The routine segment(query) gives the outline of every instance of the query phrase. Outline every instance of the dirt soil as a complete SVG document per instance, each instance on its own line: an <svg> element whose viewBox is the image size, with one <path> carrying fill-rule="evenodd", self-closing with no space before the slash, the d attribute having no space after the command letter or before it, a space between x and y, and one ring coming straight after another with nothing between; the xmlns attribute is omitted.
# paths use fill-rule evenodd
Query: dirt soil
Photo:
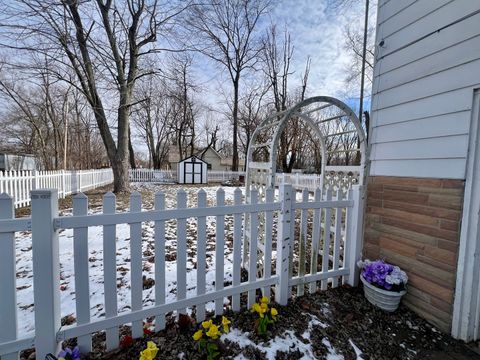
<svg viewBox="0 0 480 360"><path fill-rule="evenodd" d="M361 288L340 287L293 299L285 307L277 306L280 316L265 338L255 334L254 327L256 316L246 309L238 313L234 313L228 310L226 314L232 321L232 327L249 333L248 338L256 344L260 344L277 336L282 337L288 329L301 339L308 326L309 320L314 316L326 326L315 326L310 328L310 340L303 341L312 345L314 359L385 359L480 359L479 355L464 344L439 331L402 305L395 313L387 313L375 307L366 301ZM184 359L205 359L204 355L200 354L192 337L198 326L193 318L187 321L183 319L180 324L170 317L166 329L160 332L147 335L127 346L108 353L104 352L104 333L94 335L94 351L83 358L88 359L136 359L146 346L147 341L154 341L160 349L156 359L178 359L180 355ZM251 345L241 348L236 344L227 340L220 346L221 359L232 359L241 354L240 359L266 359L266 354ZM276 352L275 359L307 359L299 348L291 347L288 352ZM336 352L336 356L332 357L331 351L325 343L326 338ZM124 327L120 330L123 335L130 335L129 327ZM351 343L353 343L362 353L358 358ZM74 345L76 341L71 341L65 344Z"/></svg>

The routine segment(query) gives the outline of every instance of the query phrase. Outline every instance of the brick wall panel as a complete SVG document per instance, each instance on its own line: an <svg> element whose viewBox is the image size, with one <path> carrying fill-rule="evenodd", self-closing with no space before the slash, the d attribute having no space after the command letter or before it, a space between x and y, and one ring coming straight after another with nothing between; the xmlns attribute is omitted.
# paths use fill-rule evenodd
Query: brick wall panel
<svg viewBox="0 0 480 360"><path fill-rule="evenodd" d="M390 177L369 177L368 183L367 202L365 221L364 257L372 259L382 258L405 269L410 278L407 295L404 300L405 304L442 330L449 333L451 325L453 297L456 278L456 267L461 216L462 212L464 182L460 180Z"/></svg>

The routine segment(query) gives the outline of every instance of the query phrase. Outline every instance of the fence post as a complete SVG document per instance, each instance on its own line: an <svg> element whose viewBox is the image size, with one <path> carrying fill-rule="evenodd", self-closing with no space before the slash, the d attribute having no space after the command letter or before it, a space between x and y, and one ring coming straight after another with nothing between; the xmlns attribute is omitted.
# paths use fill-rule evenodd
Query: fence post
<svg viewBox="0 0 480 360"><path fill-rule="evenodd" d="M37 170L33 170L32 173L32 190L38 189L37 188Z"/></svg>
<svg viewBox="0 0 480 360"><path fill-rule="evenodd" d="M33 269L35 316L35 343L37 359L44 359L48 353L57 354L61 343L57 343L56 335L61 325L60 300L59 288L60 284L59 251L58 234L54 227L54 218L58 216L58 189L43 189L31 191L32 207L32 239Z"/></svg>
<svg viewBox="0 0 480 360"><path fill-rule="evenodd" d="M17 305L16 288L16 266L15 245L14 232L8 233L0 233L0 241L2 248L0 252L0 282L2 294L0 297L0 317L2 324L0 327L0 343L17 340L17 313L16 309ZM0 219L14 219L14 206L12 197L3 192L0 196ZM8 360L18 359L18 352L2 355L1 359Z"/></svg>
<svg viewBox="0 0 480 360"><path fill-rule="evenodd" d="M279 224L277 248L277 254L276 273L279 278L275 290L275 301L281 305L286 305L288 300L289 262L291 238L290 240L293 213L292 212L292 186L289 184L282 184L280 187L280 193L281 209L278 222Z"/></svg>
<svg viewBox="0 0 480 360"><path fill-rule="evenodd" d="M65 180L65 170L62 170L62 198L65 198L66 196L65 194L66 190L65 192L66 187Z"/></svg>
<svg viewBox="0 0 480 360"><path fill-rule="evenodd" d="M361 254L363 238L363 214L364 210L363 201L363 186L357 185L352 187L352 196L353 202L351 228L350 230L351 238L347 239L349 250L347 250L348 257L347 260L347 264L350 271L348 276L347 283L352 286L357 286L359 279L359 269L356 263L361 259Z"/></svg>

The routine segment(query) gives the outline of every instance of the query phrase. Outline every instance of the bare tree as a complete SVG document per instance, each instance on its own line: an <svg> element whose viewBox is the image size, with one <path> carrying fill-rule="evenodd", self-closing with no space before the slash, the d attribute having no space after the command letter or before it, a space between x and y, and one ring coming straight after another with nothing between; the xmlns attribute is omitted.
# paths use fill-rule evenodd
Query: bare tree
<svg viewBox="0 0 480 360"><path fill-rule="evenodd" d="M47 68L49 64L45 63L44 67L35 68L36 73L27 80L21 80L19 72L9 68L5 71L0 72L0 97L3 101L4 111L1 121L1 134L10 141L9 151L32 154L36 156L42 168L48 170L65 168L68 160L70 168L77 169L105 166L104 150L90 110L84 99L78 92L65 87L51 79Z"/></svg>
<svg viewBox="0 0 480 360"><path fill-rule="evenodd" d="M233 133L232 143L233 151L232 170L237 172L239 163L238 148L238 111L240 82L242 74L248 69L253 67L258 60L261 49L261 43L256 35L260 18L265 14L270 4L270 0L227 0L221 1L209 0L203 4L192 7L186 22L188 26L190 39L189 43L197 50L227 70L233 87L233 102L232 111ZM192 38L192 33L197 35ZM199 40L194 42L191 40Z"/></svg>
<svg viewBox="0 0 480 360"><path fill-rule="evenodd" d="M137 104L132 112L132 122L140 133L140 137L144 140L149 152L149 166L159 170L167 163L168 157L168 150L173 138L174 131L170 123L173 108L170 103L170 99L166 91L167 87L164 82L159 79L150 78L140 83L135 93L135 97L137 100Z"/></svg>
<svg viewBox="0 0 480 360"><path fill-rule="evenodd" d="M290 70L294 52L294 47L292 43L291 36L286 27L283 31L282 37L279 38L277 29L275 25L271 25L267 32L267 35L264 42L263 54L264 72L271 89L275 110L279 113L286 110L290 106L305 99L310 68L311 61L309 57L307 59L304 73L302 74L300 87L296 90L292 90L289 82L294 72ZM280 141L277 158L278 166L284 172L290 173L295 165L302 166L300 157L300 153L305 150L305 139L307 139L307 133L301 119L295 117L289 120L289 124L287 128L280 136Z"/></svg>
<svg viewBox="0 0 480 360"><path fill-rule="evenodd" d="M149 54L158 50L155 46L159 29L170 22L172 18L186 7L171 9L166 13L160 14L158 1L132 0L125 1L126 8L111 0L97 0L93 2L74 0L16 0L4 5L1 21L4 29L8 29L2 34L12 40L3 45L22 51L26 50L44 54L58 64L57 76L63 80L68 81L82 92L92 109L114 173L114 191L119 192L128 190L129 118L132 102L132 96L136 81L151 72L142 72L139 67L140 60ZM116 120L116 142L109 120L109 115ZM67 79L62 72L65 68L71 69L76 77ZM109 111L113 101L117 103L114 111Z"/></svg>
<svg viewBox="0 0 480 360"><path fill-rule="evenodd" d="M239 138L245 157L247 157L248 148L250 144L253 133L257 127L268 115L268 107L266 101L266 96L269 89L268 84L260 83L262 84L255 84L246 88L243 95L240 100L239 107L239 126L240 130L239 134Z"/></svg>

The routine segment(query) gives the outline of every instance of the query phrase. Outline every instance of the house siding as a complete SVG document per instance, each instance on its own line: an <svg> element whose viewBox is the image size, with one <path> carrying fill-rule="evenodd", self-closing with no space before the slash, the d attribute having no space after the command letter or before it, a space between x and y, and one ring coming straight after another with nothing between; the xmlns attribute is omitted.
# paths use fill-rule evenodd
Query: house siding
<svg viewBox="0 0 480 360"><path fill-rule="evenodd" d="M468 135L474 89L480 87L480 14L480 2L467 0L443 0L393 1L379 1L377 21L377 43L384 41L384 47L377 47L373 87L371 129L370 174L376 176L402 176L464 179L468 144ZM435 31L454 22L456 23L439 31Z"/></svg>
<svg viewBox="0 0 480 360"><path fill-rule="evenodd" d="M372 94L370 136L370 162L364 236L363 257L372 259L382 258L405 269L410 278L408 292L404 299L405 304L443 331L451 332L455 288L456 284L462 212L474 93L480 86L480 2L467 0L380 0L378 7L376 45L383 41L383 45L376 48Z"/></svg>
<svg viewBox="0 0 480 360"><path fill-rule="evenodd" d="M452 317L460 225L462 212L464 181L458 180L391 177L369 177L363 253L364 257L372 259L382 258L399 266L406 271L409 278L408 292L403 301L406 305L445 332L450 332Z"/></svg>

